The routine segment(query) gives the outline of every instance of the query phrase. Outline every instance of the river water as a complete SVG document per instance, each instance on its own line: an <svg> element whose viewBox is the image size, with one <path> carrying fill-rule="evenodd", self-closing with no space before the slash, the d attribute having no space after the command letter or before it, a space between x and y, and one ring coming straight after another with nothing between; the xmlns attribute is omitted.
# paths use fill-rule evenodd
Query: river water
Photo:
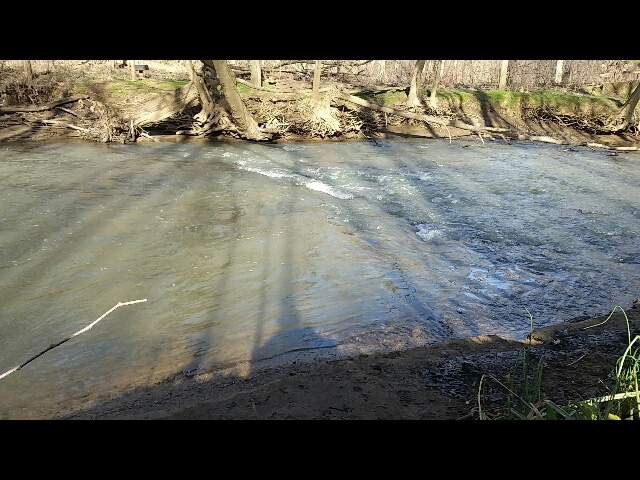
<svg viewBox="0 0 640 480"><path fill-rule="evenodd" d="M294 361L306 354L318 359L437 343L448 339L488 334L523 340L531 329L583 316L606 314L618 305L628 308L640 292L640 155L540 144L414 139L282 144L201 141L108 145L74 142L7 144L0 147L0 376L56 343L66 340L0 380L0 419L41 418L67 408L137 386L229 367L237 375L247 375L256 364ZM138 300L147 301L118 307L81 334L77 334L117 304Z"/></svg>

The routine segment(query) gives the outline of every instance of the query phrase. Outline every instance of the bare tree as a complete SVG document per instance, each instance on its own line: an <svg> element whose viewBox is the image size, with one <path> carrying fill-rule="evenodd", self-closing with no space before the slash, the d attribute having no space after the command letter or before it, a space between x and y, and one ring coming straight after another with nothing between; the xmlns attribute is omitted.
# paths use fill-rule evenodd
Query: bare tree
<svg viewBox="0 0 640 480"><path fill-rule="evenodd" d="M314 103L317 104L320 102L319 87L320 83L321 73L322 64L320 60L315 60L315 66L314 75L312 87L312 98Z"/></svg>
<svg viewBox="0 0 640 480"><path fill-rule="evenodd" d="M415 65L413 71L408 98L406 104L410 107L415 107L423 105L419 98L418 93L421 87L422 81L422 72L425 66L426 60L417 60Z"/></svg>
<svg viewBox="0 0 640 480"><path fill-rule="evenodd" d="M437 99L436 95L439 84L441 80L442 73L444 64L444 60L437 60L434 64L434 79L429 98L429 104L432 109L435 109L437 106Z"/></svg>
<svg viewBox="0 0 640 480"><path fill-rule="evenodd" d="M239 131L240 135L250 140L266 140L272 137L259 129L259 125L249 112L242 100L237 89L235 77L226 60L212 60L211 62L214 68L222 88L222 94L227 103L233 121Z"/></svg>
<svg viewBox="0 0 640 480"><path fill-rule="evenodd" d="M554 82L557 84L561 84L563 79L564 65L564 60L557 60L556 62L556 66L555 77Z"/></svg>
<svg viewBox="0 0 640 480"><path fill-rule="evenodd" d="M33 73L32 69L31 62L30 60L23 60L23 66L25 75L27 82L31 83L33 80Z"/></svg>
<svg viewBox="0 0 640 480"><path fill-rule="evenodd" d="M250 60L250 70L251 74L250 83L258 87L262 85L262 79L261 60Z"/></svg>
<svg viewBox="0 0 640 480"><path fill-rule="evenodd" d="M202 109L194 118L195 123L194 127L189 133L205 136L211 133L223 131L234 134L248 140L269 140L271 135L261 129L244 104L236 86L236 79L226 60L202 60L203 66L202 73L198 76L190 63L190 69L200 96ZM221 88L222 98L219 102L215 102L205 80L209 75L219 81Z"/></svg>
<svg viewBox="0 0 640 480"><path fill-rule="evenodd" d="M204 80L205 74L199 76L196 72L192 60L187 60L187 64L190 74L191 81L193 81L199 95L202 109L201 114L203 111L205 116L214 112L215 108L215 103ZM201 116L203 120L205 119Z"/></svg>
<svg viewBox="0 0 640 480"><path fill-rule="evenodd" d="M501 90L506 90L507 84L507 76L508 72L509 60L502 60L501 62L500 75L499 85L498 89Z"/></svg>
<svg viewBox="0 0 640 480"><path fill-rule="evenodd" d="M187 66L189 70L192 81L196 88L200 102L201 110L193 118L193 122L191 130L184 132L190 134L201 136L205 136L213 132L228 131L237 131L224 108L215 102L209 90L212 82L208 82L209 75L215 76L215 70L212 61L203 61L203 66L200 72L196 71L192 60L187 60ZM205 65L211 70L205 72Z"/></svg>
<svg viewBox="0 0 640 480"><path fill-rule="evenodd" d="M330 92L321 97L320 92L320 83L322 67L322 60L316 60L312 88L311 104L313 112L313 118L318 126L318 131L322 131L326 134L332 134L340 130L340 122L332 114L330 105L332 96Z"/></svg>
<svg viewBox="0 0 640 480"><path fill-rule="evenodd" d="M640 100L640 82L631 94L628 100L624 104L620 113L620 117L624 120L622 124L621 129L625 129L632 123L635 110L637 105Z"/></svg>

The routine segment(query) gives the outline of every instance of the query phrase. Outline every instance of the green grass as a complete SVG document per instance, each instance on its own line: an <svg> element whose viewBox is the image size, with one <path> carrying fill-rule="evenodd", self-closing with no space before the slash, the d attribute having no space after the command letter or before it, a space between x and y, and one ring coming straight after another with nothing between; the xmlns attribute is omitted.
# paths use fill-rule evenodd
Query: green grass
<svg viewBox="0 0 640 480"><path fill-rule="evenodd" d="M550 89L533 92L525 92L494 90L466 89L452 89L438 88L437 93L437 101L450 105L461 105L472 102L487 103L497 108L519 108L523 106L534 108L549 106L559 110L569 112L587 110L597 107L609 109L620 109L620 101L603 95L596 95L578 94L556 89ZM185 79L167 80L154 84L151 79L140 78L135 80L125 79L114 80L110 88L113 93L120 94L126 94L141 89L174 90L183 86L189 82ZM406 88L395 89L382 92L366 91L356 94L361 98L379 105L391 107L406 102L407 98ZM249 95L251 88L239 82L236 86L240 94ZM420 93L421 97L425 99L431 94L429 88L423 88ZM265 84L264 88L269 88L269 84Z"/></svg>
<svg viewBox="0 0 640 480"><path fill-rule="evenodd" d="M238 91L241 95L244 94L248 94L253 91L252 90L249 86L239 83L236 83L236 87ZM221 86L218 86L218 90L221 91Z"/></svg>
<svg viewBox="0 0 640 480"><path fill-rule="evenodd" d="M176 90L190 82L187 80L165 80L161 82L158 82L151 79L139 78L141 79L123 79L112 81L109 88L112 93L125 95L129 93L144 90L161 90L165 91Z"/></svg>
<svg viewBox="0 0 640 480"><path fill-rule="evenodd" d="M366 91L361 92L355 95L364 100L372 102L382 106L390 107L396 104L400 104L406 102L407 96L404 89L399 88L398 90L390 90L382 92Z"/></svg>
<svg viewBox="0 0 640 480"><path fill-rule="evenodd" d="M155 88L162 90L176 90L184 86L189 83L189 80L166 80L157 84Z"/></svg>
<svg viewBox="0 0 640 480"><path fill-rule="evenodd" d="M476 91L468 90L452 90L439 88L436 92L436 98L445 100L450 103L453 102L461 103L462 102L468 102L472 100L475 96ZM425 90L423 94L424 97L428 97L430 94L430 90Z"/></svg>
<svg viewBox="0 0 640 480"><path fill-rule="evenodd" d="M524 92L493 90L476 90L473 95L479 100L487 102L495 106L508 107L513 107L526 106L532 108L545 106L549 106L569 111L584 110L597 106L609 108L619 108L619 101L612 98L600 95L579 95L564 91L558 90L543 90L535 92Z"/></svg>
<svg viewBox="0 0 640 480"><path fill-rule="evenodd" d="M133 91L147 89L149 88L149 82L145 79L138 79L134 80L121 80L113 81L109 86L110 91L115 94L127 94Z"/></svg>
<svg viewBox="0 0 640 480"><path fill-rule="evenodd" d="M510 376L509 384L504 383L489 374L489 378L495 381L509 393L506 403L498 414L491 416L482 410L479 392L478 396L479 418L483 420L634 420L640 419L640 393L638 381L640 365L640 336L631 337L628 317L621 307L616 306L606 320L589 328L601 325L607 322L617 309L621 310L626 320L628 336L628 346L616 362L616 377L615 384L611 391L606 395L581 401L574 401L562 406L548 399L543 399L541 388L544 360L542 356L536 365L532 365L531 350L531 339L527 348L519 354ZM484 379L484 374L479 385L481 392ZM533 330L533 318L527 309L531 319L531 330Z"/></svg>
<svg viewBox="0 0 640 480"><path fill-rule="evenodd" d="M619 109L621 105L620 100L602 95L577 94L557 89L549 89L533 92L506 91L502 90L460 89L452 89L438 88L437 93L438 103L453 106L460 106L473 103L492 105L495 109L504 108L510 109L550 107L557 111L570 113L591 111L595 108L609 110ZM383 92L363 91L356 96L383 106L392 106L406 102L407 98L406 89L398 89ZM430 89L426 87L420 90L420 97L426 100L430 94Z"/></svg>

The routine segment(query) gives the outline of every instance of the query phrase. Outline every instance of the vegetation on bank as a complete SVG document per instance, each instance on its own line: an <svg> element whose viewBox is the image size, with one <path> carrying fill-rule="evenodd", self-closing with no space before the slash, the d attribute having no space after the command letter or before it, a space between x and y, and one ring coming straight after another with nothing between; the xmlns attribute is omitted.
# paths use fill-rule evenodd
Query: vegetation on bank
<svg viewBox="0 0 640 480"><path fill-rule="evenodd" d="M614 384L606 395L589 399L572 401L562 406L545 396L541 388L544 371L545 357L539 358L537 362L533 359L531 339L527 348L520 353L510 375L508 385L502 382L492 375L488 375L488 381L493 381L508 392L508 398L502 409L489 413L483 407L481 399L484 375L480 382L480 390L478 396L478 417L482 420L640 420L640 390L638 380L638 375L640 368L640 335L632 337L626 312L617 305L606 320L595 327L606 323L619 308L625 318L627 326L628 345L616 362ZM533 319L529 313L531 320L531 329L533 332Z"/></svg>
<svg viewBox="0 0 640 480"><path fill-rule="evenodd" d="M431 102L432 86L420 86L416 92L421 105L411 105L410 86L359 86L336 83L336 77L329 76L310 86L308 78L300 81L299 74L277 73L278 80L264 80L259 88L229 72L224 72L234 86L225 92L214 66L206 61L201 71L184 71L173 76L131 78L128 69L106 68L101 71L85 71L85 64L76 69L63 65L26 83L19 74L4 79L0 90L5 106L0 106L0 123L15 125L17 120L3 117L1 113L12 113L34 133L48 127L52 133L98 141L129 142L139 137L151 138L156 135L226 136L259 140L286 140L290 138L368 138L387 131L388 127L421 126L429 136L452 137L452 128L479 136L525 139L567 143L566 139L542 137L530 128L532 124L543 122L576 129L592 135L607 134L620 125L616 121L626 99L615 95L616 91L603 89L571 91L555 87L532 92L467 88L433 88L435 102ZM223 101L232 90L236 92L236 105L229 107ZM33 113L34 105L53 104L39 115ZM638 136L638 125L632 124L624 131L627 135ZM189 90L190 78L201 85ZM61 99L70 99L61 110ZM223 61L217 68L226 68ZM288 82L296 87L287 89Z"/></svg>
<svg viewBox="0 0 640 480"><path fill-rule="evenodd" d="M560 90L547 89L535 92L526 92L494 90L458 89L448 89L442 88L437 90L436 94L439 104L454 106L472 102L487 103L495 108L503 107L512 108L519 108L524 105L531 107L556 107L564 111L588 111L599 106L610 109L616 109L621 107L623 103L621 99L600 94L576 93ZM365 91L358 96L370 101L374 101L384 106L392 106L404 103L407 99L406 89L401 88L378 93L370 91ZM431 90L425 87L421 89L419 93L421 97L426 98L430 96Z"/></svg>

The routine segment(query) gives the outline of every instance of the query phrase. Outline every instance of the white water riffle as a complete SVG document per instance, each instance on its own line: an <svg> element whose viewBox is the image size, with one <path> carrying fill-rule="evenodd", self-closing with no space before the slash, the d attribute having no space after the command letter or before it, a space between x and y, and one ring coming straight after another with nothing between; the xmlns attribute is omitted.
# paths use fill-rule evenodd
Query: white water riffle
<svg viewBox="0 0 640 480"><path fill-rule="evenodd" d="M536 328L586 315L605 314L618 305L628 308L639 291L640 156L632 152L609 157L605 152L543 144L409 139L279 144L199 141L126 145L105 145L70 142L3 145L0 149L0 375L91 323L119 302L148 299L143 303L118 308L88 331L55 348L0 381L0 418L34 418L55 412L61 403L72 404L175 376L187 376L240 364L247 374L257 363L294 361L302 356L320 358L403 348L485 333L521 339L529 332L531 311Z"/></svg>

